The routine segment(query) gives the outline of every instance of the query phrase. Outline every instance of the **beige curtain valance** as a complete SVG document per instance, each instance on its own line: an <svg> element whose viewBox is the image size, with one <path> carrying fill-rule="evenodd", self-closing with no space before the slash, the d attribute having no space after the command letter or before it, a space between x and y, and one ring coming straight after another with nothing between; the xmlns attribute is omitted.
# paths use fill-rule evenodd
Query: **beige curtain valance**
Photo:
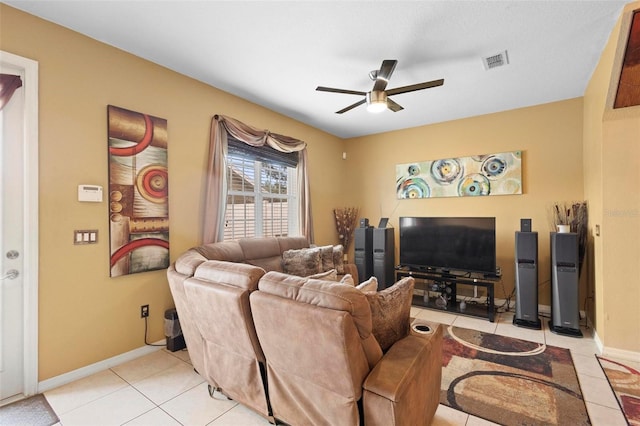
<svg viewBox="0 0 640 426"><path fill-rule="evenodd" d="M227 133L239 140L253 146L262 146L266 145L276 150L289 153L301 151L306 148L306 143L300 140L288 136L272 133L268 130L260 130L252 127L232 118L221 115L215 115L214 119L219 125L223 126Z"/></svg>

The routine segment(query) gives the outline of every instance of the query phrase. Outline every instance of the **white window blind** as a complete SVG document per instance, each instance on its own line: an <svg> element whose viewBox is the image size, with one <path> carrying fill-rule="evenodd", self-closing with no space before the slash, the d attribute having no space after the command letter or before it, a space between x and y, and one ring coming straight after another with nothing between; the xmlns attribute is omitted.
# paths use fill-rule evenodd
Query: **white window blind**
<svg viewBox="0 0 640 426"><path fill-rule="evenodd" d="M297 153L281 153L269 147L253 147L230 138L228 146L227 165L227 205L225 216L224 240L233 240L246 237L263 236L284 236L298 234L298 220L296 175Z"/></svg>

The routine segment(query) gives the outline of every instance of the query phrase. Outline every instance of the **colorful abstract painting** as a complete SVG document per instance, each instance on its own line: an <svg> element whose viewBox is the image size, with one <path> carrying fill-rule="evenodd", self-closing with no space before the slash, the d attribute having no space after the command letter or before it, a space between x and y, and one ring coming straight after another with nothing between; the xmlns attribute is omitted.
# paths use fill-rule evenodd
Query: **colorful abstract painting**
<svg viewBox="0 0 640 426"><path fill-rule="evenodd" d="M168 174L167 169L167 120L113 106L108 106L109 192L110 254L110 276L114 277L136 273L167 268L169 264Z"/></svg>
<svg viewBox="0 0 640 426"><path fill-rule="evenodd" d="M614 104L614 108L621 108L640 105L640 11L635 11L632 17L630 29L626 47L616 96Z"/></svg>
<svg viewBox="0 0 640 426"><path fill-rule="evenodd" d="M480 196L522 194L521 151L510 152L417 162L396 165L396 190L398 199L445 197Z"/></svg>

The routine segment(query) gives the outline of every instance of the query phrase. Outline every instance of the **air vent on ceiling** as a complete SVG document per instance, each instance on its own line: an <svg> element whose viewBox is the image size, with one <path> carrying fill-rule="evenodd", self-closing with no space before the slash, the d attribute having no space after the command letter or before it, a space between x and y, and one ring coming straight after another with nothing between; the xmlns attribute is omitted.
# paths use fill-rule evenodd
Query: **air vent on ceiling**
<svg viewBox="0 0 640 426"><path fill-rule="evenodd" d="M503 66L509 63L507 51L504 51L494 55L483 58L483 65L486 71L487 70Z"/></svg>

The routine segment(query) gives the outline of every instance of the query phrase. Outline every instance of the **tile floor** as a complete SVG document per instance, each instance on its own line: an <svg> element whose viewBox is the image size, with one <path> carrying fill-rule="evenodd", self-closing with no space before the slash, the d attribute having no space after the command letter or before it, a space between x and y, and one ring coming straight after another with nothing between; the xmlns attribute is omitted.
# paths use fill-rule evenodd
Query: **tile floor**
<svg viewBox="0 0 640 426"><path fill-rule="evenodd" d="M193 370L186 350L172 353L163 349L151 354L52 390L45 392L45 396L59 417L62 426L83 425L237 425L248 426L269 424L263 418L233 401L209 398L207 385ZM412 316L423 319L538 342L570 349L573 357L591 421L593 425L622 426L626 423L613 394L594 355L598 352L589 328L583 330L585 337L581 339L556 335L550 332L546 320L544 330L531 330L512 326L512 313L501 313L493 324L483 319L454 315L444 312L412 307ZM469 426L488 425L492 423L440 405L433 423L434 426L447 426L462 425Z"/></svg>

